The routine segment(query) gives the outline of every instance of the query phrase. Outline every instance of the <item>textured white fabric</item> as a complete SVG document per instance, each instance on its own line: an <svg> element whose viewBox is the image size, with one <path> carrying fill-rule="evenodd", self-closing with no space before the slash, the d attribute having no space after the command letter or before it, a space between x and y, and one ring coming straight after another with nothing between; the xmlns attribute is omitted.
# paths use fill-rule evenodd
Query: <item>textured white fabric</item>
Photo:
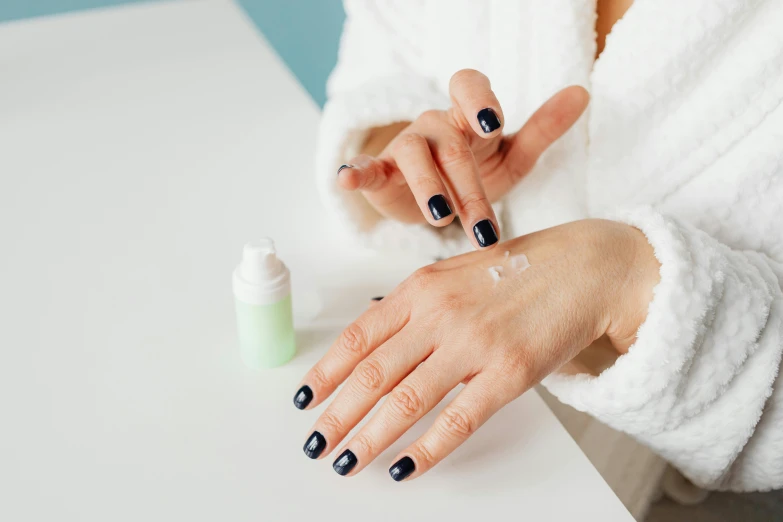
<svg viewBox="0 0 783 522"><path fill-rule="evenodd" d="M444 231L389 222L373 211L360 196L339 191L335 175L338 166L351 158L371 127L414 118L427 109L448 107L448 79L458 69L470 67L488 74L504 110L507 132L514 132L542 102L565 85L581 84L591 92L591 106L579 122L543 156L534 169L505 199L503 235L507 238L575 219L626 208L613 216L644 231L661 264L661 276L648 316L628 354L598 377L553 375L543 382L558 398L649 445L699 485L716 489L751 490L783 487L783 378L779 373L783 343L783 28L783 2L772 0L637 0L613 29L601 58L594 62L595 0L391 1L346 0L347 19L337 68L330 79L317 159L318 185L332 216L354 238L378 248L411 248L430 255L448 255L470 248L459 227Z"/></svg>

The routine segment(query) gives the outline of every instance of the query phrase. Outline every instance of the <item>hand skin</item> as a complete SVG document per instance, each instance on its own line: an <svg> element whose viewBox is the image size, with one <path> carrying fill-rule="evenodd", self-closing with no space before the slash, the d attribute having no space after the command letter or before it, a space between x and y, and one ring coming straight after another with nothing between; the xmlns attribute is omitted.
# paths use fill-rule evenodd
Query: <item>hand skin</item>
<svg viewBox="0 0 783 522"><path fill-rule="evenodd" d="M387 393L388 397L371 419L337 453L350 449L359 461L347 475L356 475L460 383L467 383L453 401L445 407L428 431L392 461L408 456L416 463L411 479L427 472L475 432L489 417L551 373L567 364L592 343L608 339L619 353L627 351L646 316L652 292L659 279L659 265L643 233L628 225L606 220L582 220L535 233L500 244L499 248L469 253L422 268L371 307L343 332L325 356L309 371L301 383L310 387L314 396L307 409L320 405L342 382L346 383L313 426L327 441L321 458L329 454ZM516 274L507 264L504 252L527 255L531 266ZM504 278L494 283L487 268L506 263Z"/></svg>
<svg viewBox="0 0 783 522"><path fill-rule="evenodd" d="M451 108L446 111L431 110L424 113L412 123L399 123L371 131L361 155L349 161L350 168L341 168L338 174L338 184L346 191L360 190L369 203L385 217L408 223L428 223L437 227L447 226L458 215L466 233L476 248L483 248L474 234L473 226L487 219L491 222L498 237L500 233L491 203L501 198L532 169L541 154L574 124L587 106L590 97L581 86L568 87L557 93L539 108L519 131L511 135L503 135L503 112L486 76L477 71L466 69L453 74L450 83ZM451 213L436 217L428 206L431 197L442 195ZM485 109L490 109L498 119L483 127L480 120L486 116ZM485 246L491 249L497 242Z"/></svg>

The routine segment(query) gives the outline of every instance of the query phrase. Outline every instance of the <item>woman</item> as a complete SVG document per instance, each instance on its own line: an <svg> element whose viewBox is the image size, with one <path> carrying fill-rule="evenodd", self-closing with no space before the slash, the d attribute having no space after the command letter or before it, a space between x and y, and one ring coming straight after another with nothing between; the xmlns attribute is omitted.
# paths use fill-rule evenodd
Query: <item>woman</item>
<svg viewBox="0 0 783 522"><path fill-rule="evenodd" d="M308 409L326 400L340 383L346 383L315 424L304 450L312 459L336 452L335 471L355 475L462 381L467 384L422 437L396 457L389 472L395 480L416 478L440 462L496 411L541 380L559 399L648 444L698 485L713 489L749 490L783 488L783 385L779 376L783 338L783 40L783 4L770 0L625 1L403 2L346 0L347 18L337 67L330 79L318 157L320 186L330 209L353 238L381 248L407 248L441 257L476 249L421 269L355 321L303 380L294 402ZM389 397L365 426L348 441L344 437L387 392Z"/></svg>

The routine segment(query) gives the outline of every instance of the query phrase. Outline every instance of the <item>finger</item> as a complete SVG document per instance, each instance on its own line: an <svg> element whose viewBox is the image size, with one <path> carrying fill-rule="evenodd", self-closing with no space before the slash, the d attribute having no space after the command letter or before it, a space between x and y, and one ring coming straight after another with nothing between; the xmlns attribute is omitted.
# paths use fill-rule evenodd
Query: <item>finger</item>
<svg viewBox="0 0 783 522"><path fill-rule="evenodd" d="M352 159L349 164L341 165L337 172L338 183L343 189L352 191L359 190L370 192L375 192L388 187L395 175L399 174L397 167L390 159L378 158L363 154Z"/></svg>
<svg viewBox="0 0 783 522"><path fill-rule="evenodd" d="M504 120L500 104L491 88L490 81L484 74L472 69L465 69L459 71L452 76L449 85L449 90L452 102L459 112L465 123L469 125L480 138L493 138L501 134Z"/></svg>
<svg viewBox="0 0 783 522"><path fill-rule="evenodd" d="M420 223L424 217L410 188L390 154L383 154L377 158L363 154L352 159L350 164L341 166L338 172L338 185L345 190L353 191L360 190L367 201L382 215L407 223Z"/></svg>
<svg viewBox="0 0 783 522"><path fill-rule="evenodd" d="M447 456L466 440L487 420L514 397L508 392L498 393L498 380L489 373L482 373L473 378L449 405L439 414L434 423L425 434L397 456L389 471L395 481L418 477L429 470Z"/></svg>
<svg viewBox="0 0 783 522"><path fill-rule="evenodd" d="M509 166L510 178L504 181L509 185L505 188L506 192L527 173L531 170L543 152L571 128L585 110L589 102L589 94L582 86L570 86L556 93L537 110L514 136L508 138L508 146L506 154L506 160Z"/></svg>
<svg viewBox="0 0 783 522"><path fill-rule="evenodd" d="M409 304L398 292L393 292L382 301L366 310L356 321L346 328L324 356L307 373L294 397L294 405L300 409L312 408L324 401L351 373L356 366L371 352L401 330L408 321L409 313Z"/></svg>
<svg viewBox="0 0 783 522"><path fill-rule="evenodd" d="M448 200L448 193L435 164L427 139L418 133L406 133L397 139L392 152L394 160L400 170L416 200L422 214L432 226L445 226L451 223L454 218L453 212Z"/></svg>
<svg viewBox="0 0 783 522"><path fill-rule="evenodd" d="M452 128L438 134L439 138L435 142L433 150L438 167L444 175L444 180L449 187L463 227L476 248L483 249L491 247L498 242L498 232L497 219L480 180L478 166L466 139Z"/></svg>
<svg viewBox="0 0 783 522"><path fill-rule="evenodd" d="M347 443L334 463L335 471L343 475L357 473L371 462L436 405L470 373L464 359L455 357L443 349L434 353L422 363L393 389L379 410L357 434Z"/></svg>
<svg viewBox="0 0 783 522"><path fill-rule="evenodd" d="M326 455L369 413L371 409L423 360L427 358L432 351L432 345L422 338L420 331L414 334L404 328L402 330L377 349L356 367L338 394L314 424L310 434L319 433L323 442L317 455L307 454L312 458L318 458Z"/></svg>

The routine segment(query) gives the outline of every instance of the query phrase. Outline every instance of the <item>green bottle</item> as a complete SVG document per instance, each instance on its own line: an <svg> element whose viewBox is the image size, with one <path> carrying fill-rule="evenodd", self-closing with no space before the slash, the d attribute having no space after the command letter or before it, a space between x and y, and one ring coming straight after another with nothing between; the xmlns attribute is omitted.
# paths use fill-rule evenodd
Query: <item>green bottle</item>
<svg viewBox="0 0 783 522"><path fill-rule="evenodd" d="M249 368L272 368L285 364L293 357L296 351L290 285L290 272L282 261L277 257L273 241L267 237L244 245L242 261L233 273L233 288L235 299L239 343L243 361Z"/></svg>

